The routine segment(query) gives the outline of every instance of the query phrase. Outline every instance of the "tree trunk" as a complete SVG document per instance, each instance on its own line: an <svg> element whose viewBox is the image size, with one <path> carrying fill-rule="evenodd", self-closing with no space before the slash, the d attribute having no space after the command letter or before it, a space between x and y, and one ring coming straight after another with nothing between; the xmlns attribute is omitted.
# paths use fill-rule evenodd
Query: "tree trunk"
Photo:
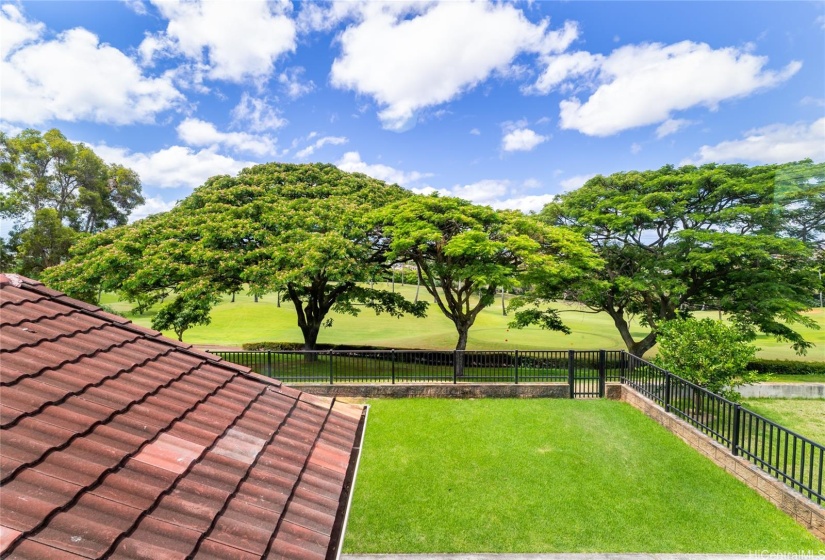
<svg viewBox="0 0 825 560"><path fill-rule="evenodd" d="M316 351L317 347L317 340L320 330L320 324L315 325L309 324L301 327L304 340L303 350L308 351L305 355L305 361L310 362L316 362L318 358L318 355Z"/></svg>
<svg viewBox="0 0 825 560"><path fill-rule="evenodd" d="M456 378L460 378L464 376L464 368L465 364L464 351L465 353L468 338L469 326L457 326L457 329L459 337L456 346L455 361L454 365Z"/></svg>
<svg viewBox="0 0 825 560"><path fill-rule="evenodd" d="M501 301L502 315L506 317L507 316L505 302L505 292L503 287L502 286L501 293Z"/></svg>
<svg viewBox="0 0 825 560"><path fill-rule="evenodd" d="M630 331L630 327L621 310L605 309L611 317L629 353L639 358L643 358L644 354L656 344L656 334L653 330L641 340L637 341L634 340Z"/></svg>
<svg viewBox="0 0 825 560"><path fill-rule="evenodd" d="M276 298L276 305L279 309L281 306L281 292L279 291L277 291Z"/></svg>

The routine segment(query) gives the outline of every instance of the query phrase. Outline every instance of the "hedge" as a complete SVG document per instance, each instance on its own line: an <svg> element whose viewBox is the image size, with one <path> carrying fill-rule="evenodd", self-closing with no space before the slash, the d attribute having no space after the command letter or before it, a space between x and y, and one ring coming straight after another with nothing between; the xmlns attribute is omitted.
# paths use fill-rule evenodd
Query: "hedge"
<svg viewBox="0 0 825 560"><path fill-rule="evenodd" d="M774 360L760 359L752 361L748 364L748 369L761 373L781 375L825 375L825 362L782 360Z"/></svg>

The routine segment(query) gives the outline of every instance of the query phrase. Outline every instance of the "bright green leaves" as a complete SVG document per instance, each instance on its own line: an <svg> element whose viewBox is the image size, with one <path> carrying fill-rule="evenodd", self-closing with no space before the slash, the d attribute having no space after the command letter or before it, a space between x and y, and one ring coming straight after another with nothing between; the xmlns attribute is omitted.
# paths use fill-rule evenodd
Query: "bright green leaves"
<svg viewBox="0 0 825 560"><path fill-rule="evenodd" d="M678 167L667 166L655 171L633 172L594 177L578 190L561 196L558 201L544 208L542 216L547 223L567 225L582 233L606 263L602 271L567 292L592 309L610 313L631 353L641 355L655 344L657 325L675 318L680 308L705 305L723 309L739 321L791 342L799 352L810 346L788 325L808 322L802 312L810 305L816 282L811 265L811 239L820 233L825 216L816 213L824 202L822 187L825 182L825 165L805 162L777 166L711 165ZM629 331L628 318L635 315L652 331L640 341L634 340Z"/></svg>
<svg viewBox="0 0 825 560"><path fill-rule="evenodd" d="M718 394L738 400L738 394L733 388L758 380L758 373L747 370L748 363L754 358L758 348L751 344L753 334L740 328L707 318L702 320L690 319L682 319L665 322L659 328L658 340L659 346L655 362L662 367L679 376Z"/></svg>
<svg viewBox="0 0 825 560"><path fill-rule="evenodd" d="M389 257L396 260L414 262L421 272L422 282L441 310L455 324L459 337L456 349L465 349L468 332L480 310L493 303L496 291L500 288L528 287L539 282L554 284L573 280L599 265L599 260L581 236L571 231L546 225L518 212L495 210L450 197L429 196L408 198L384 208L375 214L383 225L382 234L389 239ZM552 320L546 320L545 325L557 325Z"/></svg>

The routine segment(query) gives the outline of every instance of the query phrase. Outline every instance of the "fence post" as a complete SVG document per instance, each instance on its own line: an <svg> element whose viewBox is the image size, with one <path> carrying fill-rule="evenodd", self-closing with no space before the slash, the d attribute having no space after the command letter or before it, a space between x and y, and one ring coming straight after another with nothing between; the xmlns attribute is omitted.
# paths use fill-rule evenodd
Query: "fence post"
<svg viewBox="0 0 825 560"><path fill-rule="evenodd" d="M270 350L267 350L267 370L266 375L270 377L274 377L272 369L271 352Z"/></svg>
<svg viewBox="0 0 825 560"><path fill-rule="evenodd" d="M574 366L575 354L574 350L568 350L568 375L569 391L569 395L571 399L575 398L574 379Z"/></svg>
<svg viewBox="0 0 825 560"><path fill-rule="evenodd" d="M626 381L627 355L626 351L622 350L620 354L620 383L624 384Z"/></svg>
<svg viewBox="0 0 825 560"><path fill-rule="evenodd" d="M395 349L391 349L391 366L392 384L395 384Z"/></svg>
<svg viewBox="0 0 825 560"><path fill-rule="evenodd" d="M734 411L732 435L731 442L731 451L734 456L738 456L739 454L740 425L741 419L741 407L738 403L734 407Z"/></svg>
<svg viewBox="0 0 825 560"><path fill-rule="evenodd" d="M453 367L453 383L457 385L457 379L458 359L458 355L459 351L458 350L454 350L453 355L454 360Z"/></svg>
<svg viewBox="0 0 825 560"><path fill-rule="evenodd" d="M598 366L599 370L599 397L604 399L606 388L606 350L599 350L599 362Z"/></svg>
<svg viewBox="0 0 825 560"><path fill-rule="evenodd" d="M664 407L666 412L670 412L671 408L671 396L672 380L672 376L669 371L665 370L665 384Z"/></svg>
<svg viewBox="0 0 825 560"><path fill-rule="evenodd" d="M332 350L329 350L328 355L329 353L329 375L330 385L334 384L333 369L333 355Z"/></svg>
<svg viewBox="0 0 825 560"><path fill-rule="evenodd" d="M515 357L514 376L514 380L515 384L519 384L519 352L517 348L515 351Z"/></svg>

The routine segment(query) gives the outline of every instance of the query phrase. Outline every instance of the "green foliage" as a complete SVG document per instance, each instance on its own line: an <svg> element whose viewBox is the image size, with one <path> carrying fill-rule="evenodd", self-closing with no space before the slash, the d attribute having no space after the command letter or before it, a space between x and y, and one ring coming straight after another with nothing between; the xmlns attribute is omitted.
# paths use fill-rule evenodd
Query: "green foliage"
<svg viewBox="0 0 825 560"><path fill-rule="evenodd" d="M691 319L679 319L665 322L659 327L659 353L654 360L659 366L712 392L735 399L738 395L733 389L738 386L759 381L759 375L748 369L748 364L754 357L758 349L751 343L752 334L719 321L706 318L701 320Z"/></svg>
<svg viewBox="0 0 825 560"><path fill-rule="evenodd" d="M825 375L825 362L789 360L779 360L757 359L748 363L748 369L761 374L788 375L793 375L797 376L806 375Z"/></svg>
<svg viewBox="0 0 825 560"><path fill-rule="evenodd" d="M508 327L521 329L531 325L538 325L541 329L559 331L569 335L572 331L563 324L556 310L532 308L523 310L516 312L513 320L509 323Z"/></svg>
<svg viewBox="0 0 825 560"><path fill-rule="evenodd" d="M59 264L68 253L71 246L79 234L71 228L63 225L57 211L51 208L44 208L35 212L32 225L17 235L17 249L19 264L19 273L29 277L38 277L43 270L47 267Z"/></svg>
<svg viewBox="0 0 825 560"><path fill-rule="evenodd" d="M499 288L511 289L534 284L559 285L573 281L598 265L598 260L582 238L568 229L548 226L516 211L496 211L488 207L474 205L461 199L434 195L426 197L410 197L387 206L376 213L383 226L382 234L389 239L389 258L402 262L412 262L418 267L421 283L433 297L440 310L455 325L458 335L457 350L466 348L467 335L480 311L493 303ZM560 327L559 321L545 323L552 328Z"/></svg>
<svg viewBox="0 0 825 560"><path fill-rule="evenodd" d="M809 307L819 282L813 263L811 243L789 236L800 228L791 224L804 221L809 234L817 228L813 209L802 217L790 218L791 210L816 206L820 199L804 185L822 185L825 180L825 165L808 162L752 167L741 165L667 166L655 171L633 172L594 177L581 188L565 195L543 209L542 218L549 223L569 226L584 235L604 261L604 269L584 281L562 291L541 286L544 297L570 296L593 310L608 312L631 354L642 355L655 345L660 323L675 319L681 309L707 306L725 311L741 324L790 343L802 354L811 346L792 326L798 324L812 328L812 321L801 313ZM649 330L641 339L633 338L628 321L635 316Z"/></svg>
<svg viewBox="0 0 825 560"><path fill-rule="evenodd" d="M333 309L357 315L357 304L394 315L409 313L419 316L425 314L426 303L414 304L393 295L364 289L356 284L380 275L386 267L386 243L366 216L374 209L409 196L409 192L362 175L345 173L330 165L272 164L243 169L236 177L218 176L210 179L170 211L125 227L109 230L79 243L70 261L47 272L48 281L81 299L99 290L118 292L144 310L160 303L173 294L186 299L204 298L186 317L201 320L207 302L210 309L222 294L234 294L246 287L256 296L283 290L293 304L307 349L314 348L320 328L330 322L326 315ZM175 309L166 303L164 321L171 324Z"/></svg>
<svg viewBox="0 0 825 560"><path fill-rule="evenodd" d="M14 224L7 250L18 260L20 273L35 276L44 269L60 262L68 256L68 250L74 238L69 232L92 233L125 223L132 210L144 201L138 176L135 172L119 165L107 165L88 147L81 143L71 143L57 128L44 133L28 128L12 138L0 132L0 217ZM58 236L52 241L48 241L49 234ZM55 214L42 214L47 210Z"/></svg>
<svg viewBox="0 0 825 560"><path fill-rule="evenodd" d="M210 324L210 312L212 307L216 302L213 295L208 293L186 295L177 294L170 303L161 308L152 320L152 327L158 330L173 330L177 336L179 341L182 341L184 332L193 326Z"/></svg>

